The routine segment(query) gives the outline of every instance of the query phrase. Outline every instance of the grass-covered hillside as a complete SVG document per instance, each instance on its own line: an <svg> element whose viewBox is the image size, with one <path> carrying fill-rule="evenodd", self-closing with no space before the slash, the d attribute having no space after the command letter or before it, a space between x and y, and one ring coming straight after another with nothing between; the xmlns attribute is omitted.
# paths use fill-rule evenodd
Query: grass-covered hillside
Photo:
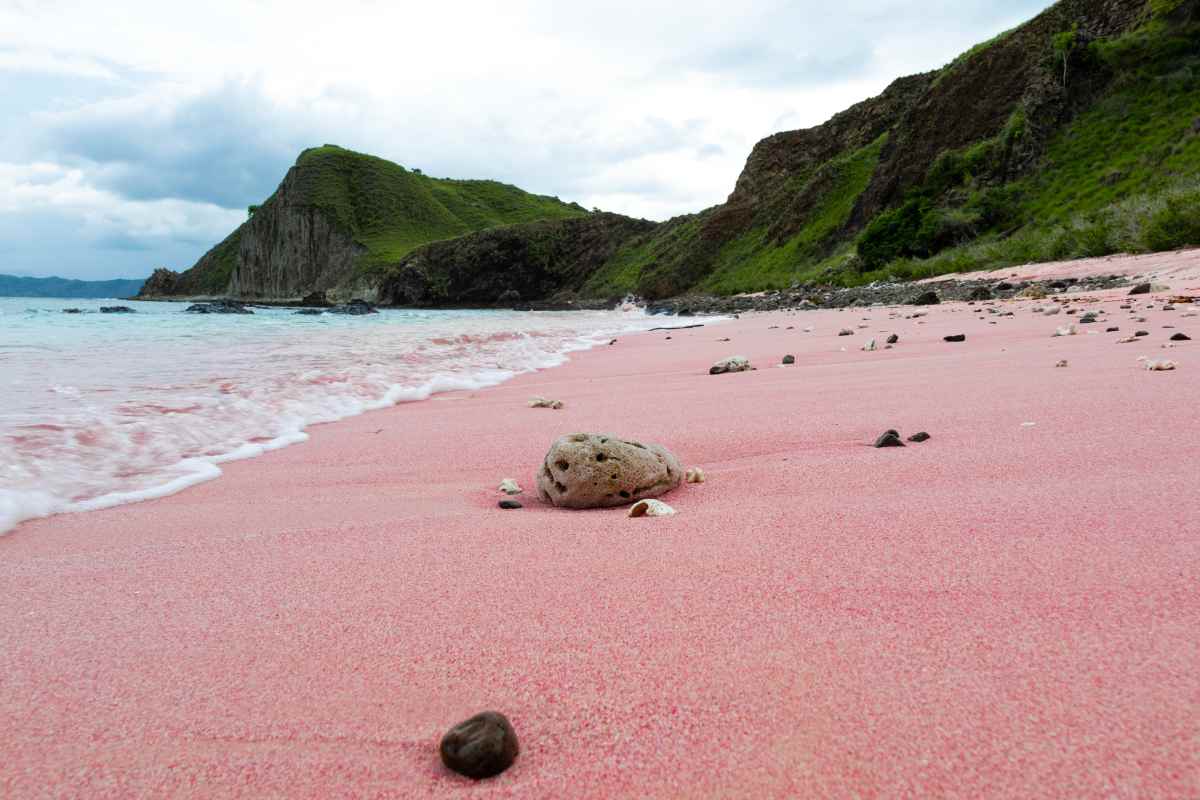
<svg viewBox="0 0 1200 800"><path fill-rule="evenodd" d="M488 180L460 180L432 178L384 159L328 145L303 151L296 164L293 202L319 208L366 248L364 266L394 263L421 245L497 226L580 216L587 212L579 205L564 203L557 198L531 194L510 185Z"/></svg>
<svg viewBox="0 0 1200 800"><path fill-rule="evenodd" d="M329 145L304 150L275 193L260 205L250 207L247 221L211 250L193 268L176 277L173 286L156 281L155 288L165 294L235 294L258 297L293 297L323 288L398 262L417 247L494 227L536 221L569 219L586 215L584 208L552 197L536 195L496 181L436 179L381 158Z"/></svg>
<svg viewBox="0 0 1200 800"><path fill-rule="evenodd" d="M757 145L733 194L725 204L689 217L679 218L628 242L588 283L585 291L597 294L635 292L656 298L693 291L719 294L787 287L808 281L852 284L883 278L907 278L1016 263L1200 245L1200 13L1198 0L1062 0L1033 20L970 50L940 71L907 78L817 128L772 136Z"/></svg>

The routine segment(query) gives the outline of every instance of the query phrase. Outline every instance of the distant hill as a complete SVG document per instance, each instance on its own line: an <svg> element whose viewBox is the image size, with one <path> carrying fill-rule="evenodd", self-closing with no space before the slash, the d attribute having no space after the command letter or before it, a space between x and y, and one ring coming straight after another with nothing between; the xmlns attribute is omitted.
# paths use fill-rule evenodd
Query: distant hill
<svg viewBox="0 0 1200 800"><path fill-rule="evenodd" d="M225 294L249 298L287 299L326 290L385 265L395 263L420 246L499 226L548 220L562 220L587 216L583 207L551 197L531 194L513 186L489 180L436 179L377 157L327 145L303 151L274 194L252 210L248 220L181 275L158 270L144 289L146 296Z"/></svg>
<svg viewBox="0 0 1200 800"><path fill-rule="evenodd" d="M55 277L43 278L22 277L10 275L0 274L0 296L17 297L42 297L83 299L92 298L122 298L137 295L146 279L118 279L103 281L87 281Z"/></svg>

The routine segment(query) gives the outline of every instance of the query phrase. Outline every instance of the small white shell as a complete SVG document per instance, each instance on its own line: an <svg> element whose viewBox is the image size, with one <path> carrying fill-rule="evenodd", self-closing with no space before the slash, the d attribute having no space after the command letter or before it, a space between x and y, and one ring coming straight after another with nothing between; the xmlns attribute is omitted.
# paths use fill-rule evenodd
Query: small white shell
<svg viewBox="0 0 1200 800"><path fill-rule="evenodd" d="M1155 360L1145 359L1143 363L1146 370L1153 371L1170 371L1175 370L1177 366L1176 362L1168 360Z"/></svg>
<svg viewBox="0 0 1200 800"><path fill-rule="evenodd" d="M630 509L628 516L632 518L647 516L657 517L658 516L671 516L677 513L673 508L660 501L651 499L637 502Z"/></svg>
<svg viewBox="0 0 1200 800"><path fill-rule="evenodd" d="M872 337L861 349L864 351L876 351L877 347L877 341Z"/></svg>
<svg viewBox="0 0 1200 800"><path fill-rule="evenodd" d="M697 467L692 467L687 470L685 478L686 482L690 484L693 483L697 484L706 482L706 475L702 469Z"/></svg>
<svg viewBox="0 0 1200 800"><path fill-rule="evenodd" d="M1069 367L1069 361L1064 359L1057 362L1056 368L1065 368Z"/></svg>
<svg viewBox="0 0 1200 800"><path fill-rule="evenodd" d="M509 495L514 495L522 493L523 490L515 480L510 478L506 478L499 484L498 490Z"/></svg>
<svg viewBox="0 0 1200 800"><path fill-rule="evenodd" d="M1066 326L1060 327L1055 331L1054 337L1074 336L1078 333L1076 325L1071 324Z"/></svg>
<svg viewBox="0 0 1200 800"><path fill-rule="evenodd" d="M556 400L550 400L539 396L530 399L529 403L529 407L534 408L548 408L556 410L563 408L563 402Z"/></svg>

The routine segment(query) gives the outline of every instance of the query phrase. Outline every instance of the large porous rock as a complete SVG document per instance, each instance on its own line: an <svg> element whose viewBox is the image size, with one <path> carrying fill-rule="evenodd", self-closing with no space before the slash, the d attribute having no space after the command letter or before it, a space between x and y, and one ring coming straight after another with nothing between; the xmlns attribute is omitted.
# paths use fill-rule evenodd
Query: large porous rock
<svg viewBox="0 0 1200 800"><path fill-rule="evenodd" d="M748 358L741 356L733 356L716 362L710 369L709 374L714 375L749 371L751 368L751 363Z"/></svg>
<svg viewBox="0 0 1200 800"><path fill-rule="evenodd" d="M458 724L445 734L440 745L440 753L443 763L448 769L471 778L478 780L498 775L512 765L520 751L516 734L509 720L502 714L488 710Z"/></svg>
<svg viewBox="0 0 1200 800"><path fill-rule="evenodd" d="M685 474L677 458L662 446L624 440L613 435L577 433L561 437L553 443L537 476L537 484L540 498L556 506L577 509L622 506L646 498L657 497L679 486Z"/></svg>

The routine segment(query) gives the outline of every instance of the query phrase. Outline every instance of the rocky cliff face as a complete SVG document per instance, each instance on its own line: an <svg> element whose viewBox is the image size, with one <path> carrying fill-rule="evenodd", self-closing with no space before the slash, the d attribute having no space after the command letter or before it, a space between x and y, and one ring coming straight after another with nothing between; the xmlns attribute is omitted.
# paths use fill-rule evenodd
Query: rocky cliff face
<svg viewBox="0 0 1200 800"><path fill-rule="evenodd" d="M1016 152L1008 153L1002 177L1010 178L1031 167L1048 137L1076 107L1086 103L1107 77L1098 70L1079 70L1075 80L1060 81L1053 37L1077 27L1079 45L1130 30L1145 14L1145 3L1138 0L1063 0L1027 23L980 46L933 75L927 85L900 104L888 144L853 219L860 224L901 200L907 192L922 183L939 154L966 148L1000 134L1018 109L1023 115L1026 136Z"/></svg>
<svg viewBox="0 0 1200 800"><path fill-rule="evenodd" d="M229 296L245 299L297 299L314 292L323 292L348 280L353 276L357 260L367 249L355 241L321 209L310 204L304 196L297 197L295 185L297 168L293 167L272 197L242 226L236 261L226 291Z"/></svg>

